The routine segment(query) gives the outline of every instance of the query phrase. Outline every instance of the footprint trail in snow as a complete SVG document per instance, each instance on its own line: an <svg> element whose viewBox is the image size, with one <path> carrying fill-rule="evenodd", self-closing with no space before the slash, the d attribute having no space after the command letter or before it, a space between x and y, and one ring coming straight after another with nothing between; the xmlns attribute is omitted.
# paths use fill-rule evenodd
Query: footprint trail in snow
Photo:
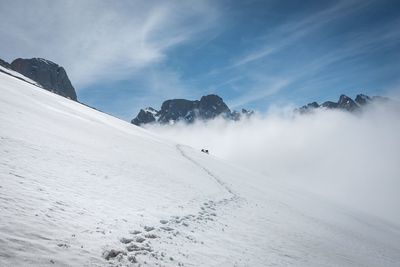
<svg viewBox="0 0 400 267"><path fill-rule="evenodd" d="M159 225L151 226L145 225L138 229L130 231L129 236L120 239L123 248L114 249L110 249L103 252L103 257L109 262L111 266L122 266L126 265L141 266L145 264L149 264L153 266L164 266L168 265L183 266L185 261L189 263L190 252L184 250L183 244L188 243L204 245L204 241L199 240L198 233L219 227L223 231L224 227L228 226L218 221L218 211L226 210L228 208L238 207L241 198L227 185L211 171L189 156L185 153L182 145L176 145L177 149L182 156L204 171L206 174L231 195L231 197L217 200L209 200L200 204L199 212L193 214L189 214L182 216L172 216L169 218L159 220ZM174 257L170 256L168 252L170 247L174 248ZM177 248L179 257L175 257Z"/></svg>

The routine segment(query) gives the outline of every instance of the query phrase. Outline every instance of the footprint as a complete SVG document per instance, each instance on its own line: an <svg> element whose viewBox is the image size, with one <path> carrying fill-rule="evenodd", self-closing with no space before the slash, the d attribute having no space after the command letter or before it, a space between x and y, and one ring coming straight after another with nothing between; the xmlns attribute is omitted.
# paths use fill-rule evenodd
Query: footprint
<svg viewBox="0 0 400 267"><path fill-rule="evenodd" d="M127 244L132 242L134 240L130 238L126 238L124 237L120 239L120 242L124 244Z"/></svg>
<svg viewBox="0 0 400 267"><path fill-rule="evenodd" d="M158 236L152 233L148 233L150 234L146 234L145 237L146 238L154 239L159 237Z"/></svg>
<svg viewBox="0 0 400 267"><path fill-rule="evenodd" d="M107 260L109 260L116 257L121 254L123 255L127 254L126 253L120 250L111 249L110 251L106 251L103 253L103 257Z"/></svg>
<svg viewBox="0 0 400 267"><path fill-rule="evenodd" d="M140 251L141 249L141 247L133 243L132 243L130 244L125 248L130 252L135 251Z"/></svg>
<svg viewBox="0 0 400 267"><path fill-rule="evenodd" d="M150 246L149 244L145 244L142 246L137 245L137 244L132 243L130 244L125 248L130 252L134 252L132 251L138 252L143 251L152 252L153 250Z"/></svg>
<svg viewBox="0 0 400 267"><path fill-rule="evenodd" d="M167 231L171 231L175 229L167 226L163 226L165 227L160 227L160 229Z"/></svg>
<svg viewBox="0 0 400 267"><path fill-rule="evenodd" d="M155 227L149 226L144 226L144 230L147 232L149 232L155 229Z"/></svg>
<svg viewBox="0 0 400 267"><path fill-rule="evenodd" d="M128 257L128 261L130 261L132 263L137 263L137 261L136 257L131 255L131 256Z"/></svg>
<svg viewBox="0 0 400 267"><path fill-rule="evenodd" d="M136 240L136 242L141 243L145 241L145 238L141 237L137 237Z"/></svg>

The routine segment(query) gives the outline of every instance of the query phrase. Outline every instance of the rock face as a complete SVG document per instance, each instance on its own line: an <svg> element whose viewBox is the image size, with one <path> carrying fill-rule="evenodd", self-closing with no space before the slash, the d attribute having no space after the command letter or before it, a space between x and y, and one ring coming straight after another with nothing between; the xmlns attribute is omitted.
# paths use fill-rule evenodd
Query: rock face
<svg viewBox="0 0 400 267"><path fill-rule="evenodd" d="M51 91L60 95L71 99L77 101L77 96L75 90L70 81L64 68L48 60L43 59L39 58L25 59L18 58L11 63L11 69L12 69L33 80L40 84L45 89Z"/></svg>
<svg viewBox="0 0 400 267"><path fill-rule="evenodd" d="M206 95L208 96L203 96L198 104L199 117L203 119L212 119L222 114L222 115L226 116L230 116L231 112L227 105L224 102L221 97L220 97L216 95Z"/></svg>
<svg viewBox="0 0 400 267"><path fill-rule="evenodd" d="M356 104L356 102L352 100L352 99L345 95L341 95L339 99L337 108L342 109L349 111L353 111L360 107Z"/></svg>
<svg viewBox="0 0 400 267"><path fill-rule="evenodd" d="M163 124L178 121L184 120L188 122L193 122L195 118L197 113L196 109L198 105L198 101L192 101L184 99L174 99L165 101L162 105L160 110L157 114L159 117L158 122Z"/></svg>
<svg viewBox="0 0 400 267"><path fill-rule="evenodd" d="M321 106L322 107L329 109L336 109L338 107L338 103L330 101L328 101L324 102ZM319 106L315 106L317 107L312 107L314 108L318 108Z"/></svg>
<svg viewBox="0 0 400 267"><path fill-rule="evenodd" d="M370 103L380 101L388 101L389 99L384 97L376 96L370 97L366 95L362 94L358 94L354 100L349 97L345 95L341 95L338 102L326 101L320 105L316 102L312 102L295 110L302 114L311 112L316 109L320 108L331 109L337 109L352 112L358 111L360 108Z"/></svg>
<svg viewBox="0 0 400 267"><path fill-rule="evenodd" d="M241 112L236 111L232 111L230 118L235 121L238 121L242 119L243 118L250 118L253 114L254 116L254 111L246 110L247 109L242 109Z"/></svg>
<svg viewBox="0 0 400 267"><path fill-rule="evenodd" d="M7 62L1 59L0 60L0 66L7 68L7 69L11 69L11 65Z"/></svg>
<svg viewBox="0 0 400 267"><path fill-rule="evenodd" d="M243 116L250 117L254 112L243 109L242 112L232 111L229 108L224 102L222 98L216 95L207 95L198 100L175 99L169 100L163 102L160 110L158 111L152 108L141 109L138 115L130 122L138 126L150 123L169 124L173 124L176 122L182 121L188 123L192 123L197 120L209 120L221 116L226 119L233 120L240 120Z"/></svg>
<svg viewBox="0 0 400 267"><path fill-rule="evenodd" d="M155 116L157 112L157 111L151 108L146 108L145 110L141 109L139 113L136 118L131 121L132 124L138 125L152 123L156 121Z"/></svg>
<svg viewBox="0 0 400 267"><path fill-rule="evenodd" d="M310 103L300 108L300 112L308 112L306 111L311 110L319 107L319 106L317 102L314 102ZM324 105L326 103L325 101Z"/></svg>
<svg viewBox="0 0 400 267"><path fill-rule="evenodd" d="M368 96L363 94L360 94L356 96L355 101L358 105L362 106L369 103L371 100L372 99Z"/></svg>

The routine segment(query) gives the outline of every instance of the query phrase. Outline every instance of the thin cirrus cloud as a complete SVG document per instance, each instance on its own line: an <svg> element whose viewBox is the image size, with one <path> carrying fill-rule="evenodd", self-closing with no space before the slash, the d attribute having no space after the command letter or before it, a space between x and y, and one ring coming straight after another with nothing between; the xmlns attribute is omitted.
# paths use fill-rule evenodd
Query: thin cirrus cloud
<svg viewBox="0 0 400 267"><path fill-rule="evenodd" d="M262 46L242 55L234 61L231 67L239 67L266 57L285 48L285 46L289 45L321 28L328 23L356 12L365 7L369 1L360 2L358 1L340 1L323 9L314 14L306 15L299 19L294 19L277 27L276 29L262 38L267 43L272 42L272 44Z"/></svg>
<svg viewBox="0 0 400 267"><path fill-rule="evenodd" d="M264 36L256 38L256 45L250 46L250 50L236 57L232 58L231 62L225 67L211 70L208 75L217 76L233 75L236 78L228 78L229 84L234 90L245 92L245 94L241 94L231 101L229 101L233 108L239 107L247 104L270 96L278 93L294 82L302 78L311 71L317 71L316 66L322 68L332 62L337 61L343 58L344 53L335 52L336 58L324 56L306 63L301 69L293 72L291 67L285 66L285 70L281 74L274 77L266 74L264 70L259 68L268 57L285 50L287 47L312 34L331 22L359 11L366 7L371 2L367 1L361 3L358 1L341 1L329 6L323 8L317 12L309 15L305 14L298 18L290 20L280 25ZM241 77L247 80L245 84L245 90L241 90L237 84L238 81L243 84ZM243 70L245 70L246 75L243 75ZM259 46L260 40L262 44ZM256 66L253 69L252 65ZM238 76L237 70L240 74Z"/></svg>
<svg viewBox="0 0 400 267"><path fill-rule="evenodd" d="M372 4L377 4L373 1L341 1L332 6L326 7L311 15L303 14L300 18L288 21L280 25L261 38L257 38L257 44L246 52L236 57L224 68L212 70L209 75L213 76L227 74L235 77L229 85L239 92L245 92L229 102L234 106L243 106L266 98L270 96L279 94L284 90L294 86L298 90L305 87L304 82L310 88L315 81L321 81L325 79L325 84L319 84L323 87L330 87L329 81L340 79L343 67L337 69L336 65L347 63L346 69L354 75L354 85L361 84L360 79L364 82L368 81L369 76L358 79L358 75L371 72L371 61L365 61L367 57L394 47L400 43L400 35L396 27L399 23L398 19L383 23L373 23L366 28L355 31L335 32L335 36L341 40L338 46L327 47L327 44L310 43L307 52L302 51L307 58L290 61L283 56L281 61L276 59L287 52L293 53L293 46L306 42L316 36L320 36L325 27L331 27L337 23L370 9ZM275 65L274 74L266 65ZM371 79L376 79L376 75L370 75ZM380 70L374 69L375 74ZM311 49L315 45L315 52ZM364 63L358 63L364 59ZM333 67L333 70L326 70ZM346 80L347 85L351 84ZM242 81L246 79L246 84Z"/></svg>
<svg viewBox="0 0 400 267"><path fill-rule="evenodd" d="M3 52L2 56L9 60L19 57L34 57L38 56L47 58L65 66L73 82L79 88L101 81L109 81L123 79L130 75L156 63L160 63L166 56L167 50L189 40L195 35L208 28L214 21L216 17L216 10L210 5L205 2L200 3L193 1L184 2L170 1L166 2L154 1L55 1L44 0L32 2L20 1L4 2L0 3L1 14L0 23L8 27L2 27L0 32L5 41L0 45Z"/></svg>
<svg viewBox="0 0 400 267"><path fill-rule="evenodd" d="M275 94L287 86L292 82L291 78L287 77L285 78L281 78L269 79L260 75L256 80L257 82L253 83L253 85L249 88L245 95L236 98L229 103L231 108L235 108L243 106L248 103L265 98L274 94Z"/></svg>

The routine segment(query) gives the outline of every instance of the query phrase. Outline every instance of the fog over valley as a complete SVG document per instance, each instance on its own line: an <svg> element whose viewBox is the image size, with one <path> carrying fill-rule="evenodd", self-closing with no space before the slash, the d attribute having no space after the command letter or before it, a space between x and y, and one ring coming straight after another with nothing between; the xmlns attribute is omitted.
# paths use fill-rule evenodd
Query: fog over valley
<svg viewBox="0 0 400 267"><path fill-rule="evenodd" d="M400 169L399 161L400 155L400 140L398 136L400 129L400 107L392 103L388 105L374 104L357 114L340 111L328 110L317 110L311 114L301 115L292 113L293 107L281 108L272 108L265 114L258 114L250 119L233 122L220 119L204 122L199 121L193 124L184 124L157 126L145 126L150 130L175 141L184 143L199 149L207 148L211 155L221 158L233 163L262 173L273 178L290 182L341 204L346 205L391 221L400 222L400 214L398 205L400 198L398 193Z"/></svg>

